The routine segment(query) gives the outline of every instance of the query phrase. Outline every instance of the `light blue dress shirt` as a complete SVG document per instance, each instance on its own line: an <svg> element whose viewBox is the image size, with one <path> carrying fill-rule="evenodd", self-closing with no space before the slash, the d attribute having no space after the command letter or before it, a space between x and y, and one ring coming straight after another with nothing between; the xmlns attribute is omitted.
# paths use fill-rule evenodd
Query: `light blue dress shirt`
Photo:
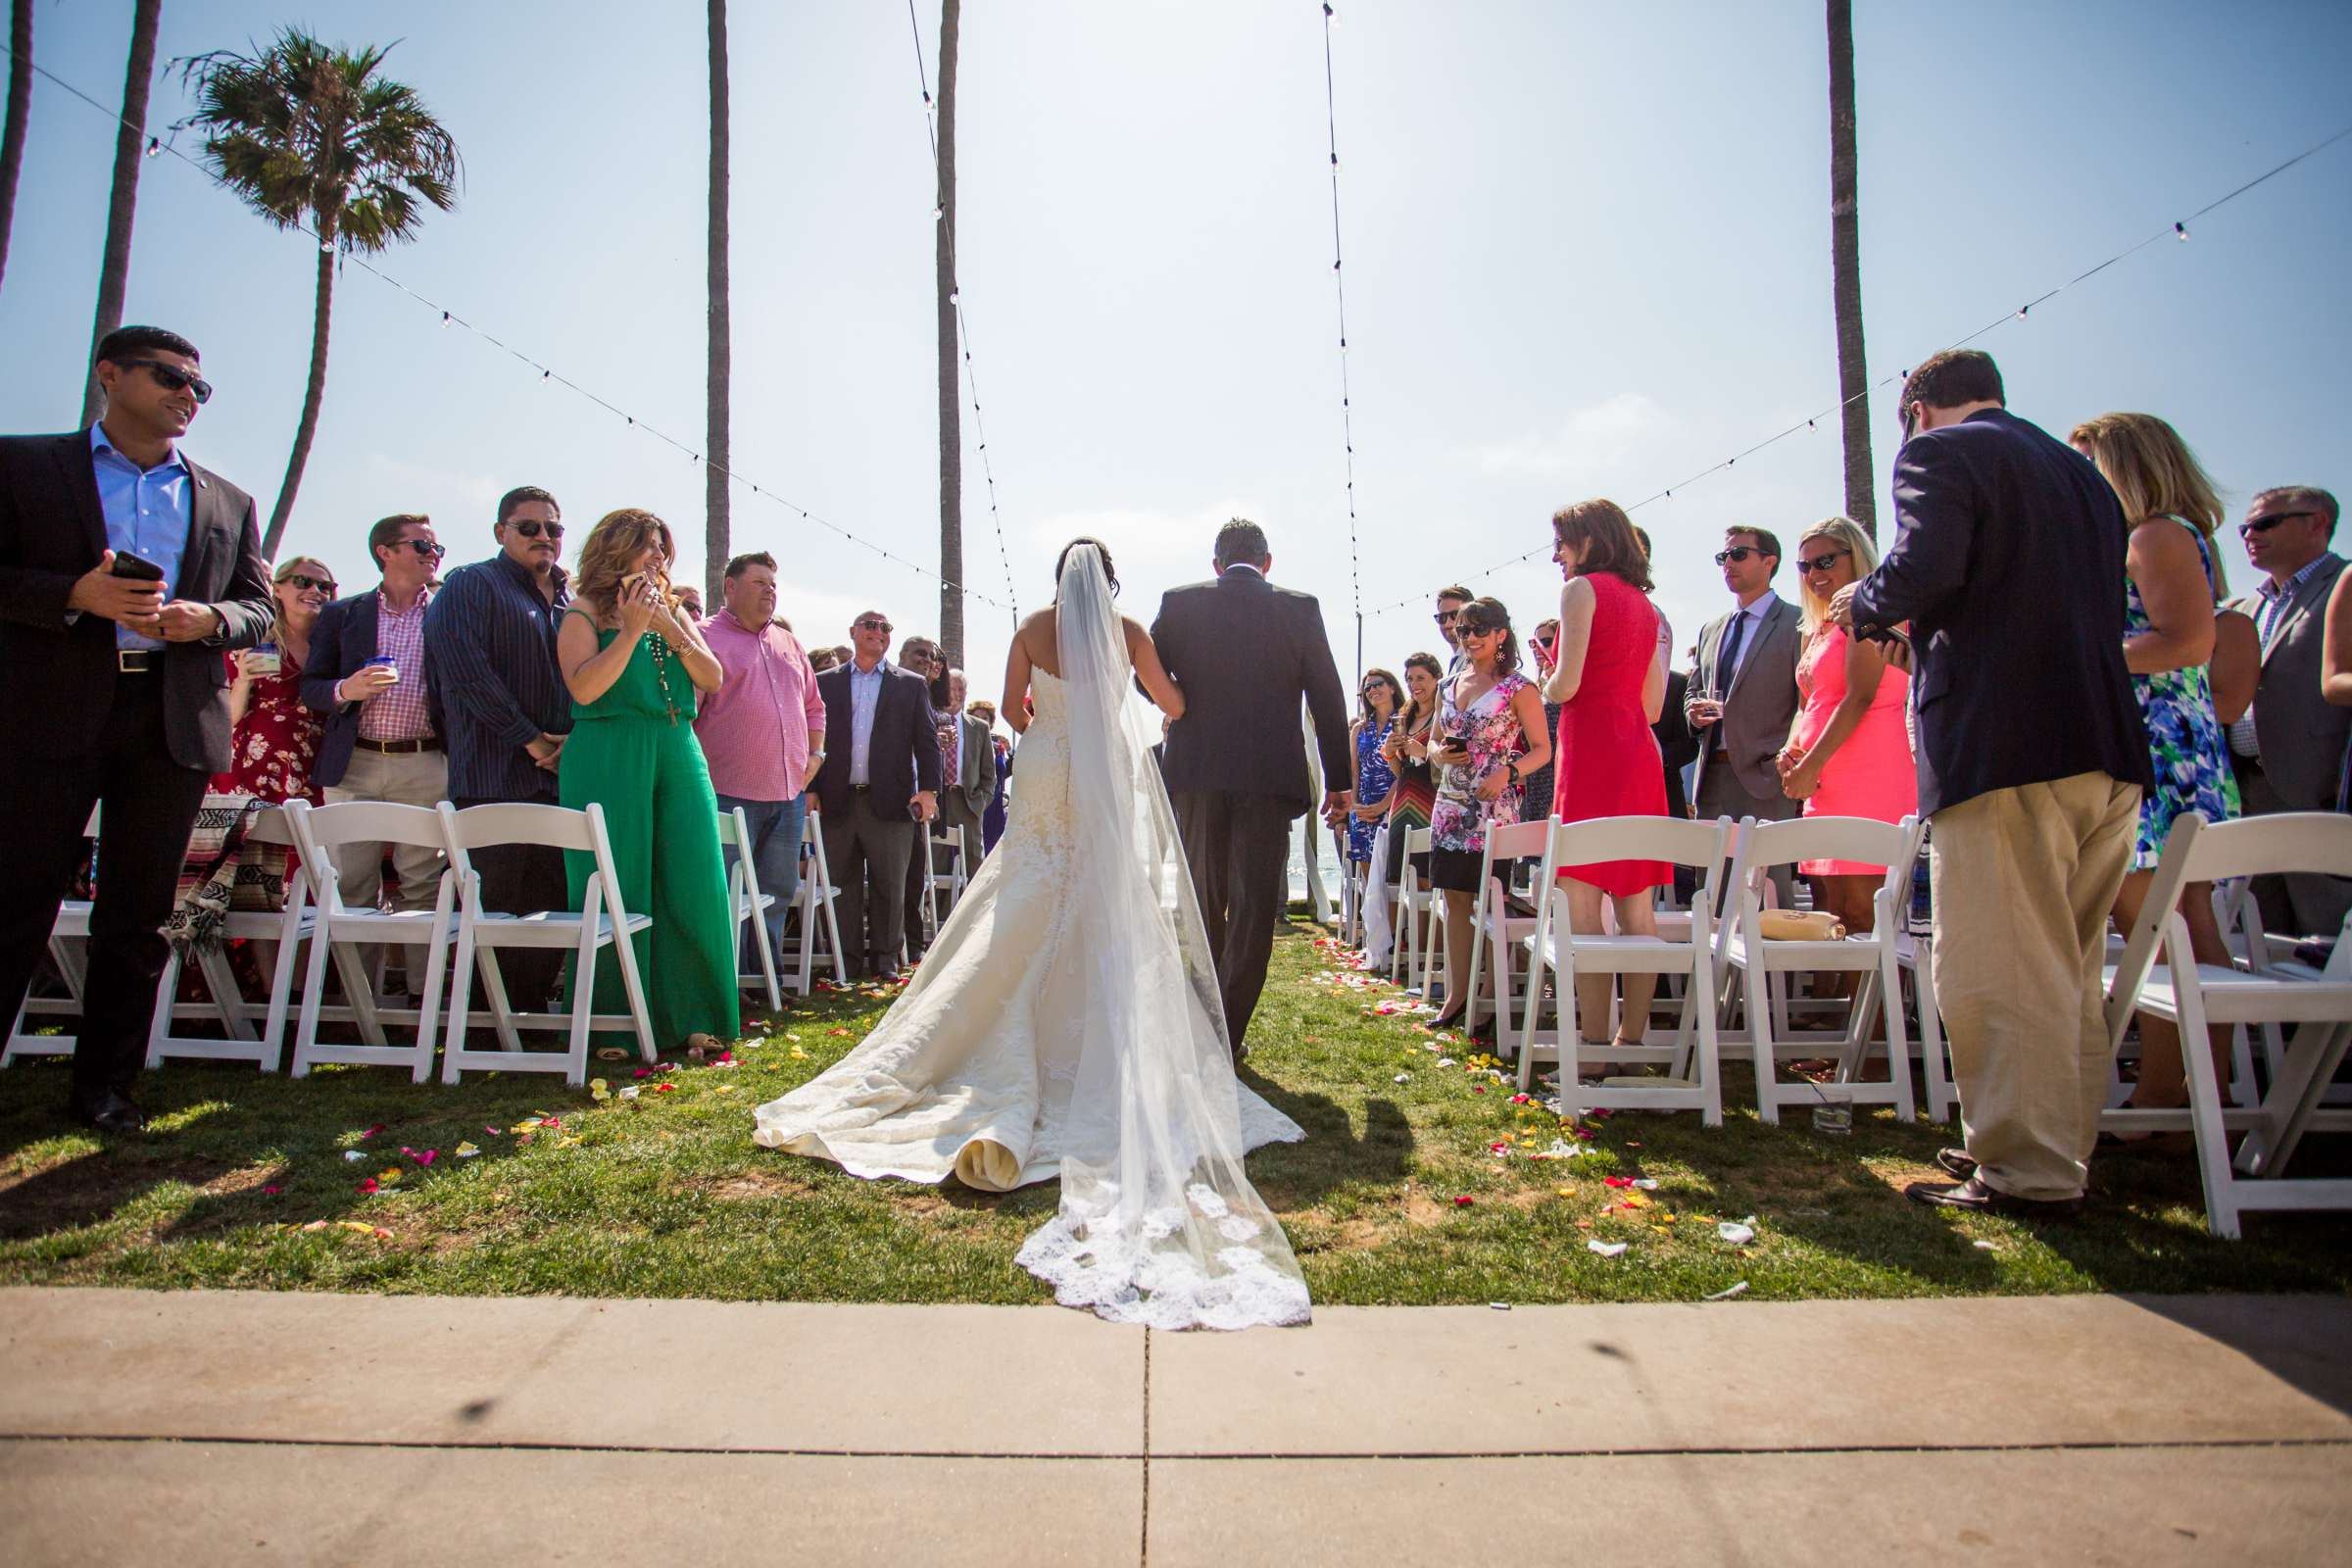
<svg viewBox="0 0 2352 1568"><path fill-rule="evenodd" d="M89 430L93 464L108 546L118 554L132 553L162 568L165 601L175 598L178 572L192 523L194 487L191 473L175 448L157 467L145 468L114 449L100 422ZM161 649L165 644L117 625L119 649Z"/></svg>
<svg viewBox="0 0 2352 1568"><path fill-rule="evenodd" d="M885 677L891 666L887 661L879 661L871 671L860 670L852 662L849 680L852 699L852 748L848 782L854 787L868 786L871 733Z"/></svg>

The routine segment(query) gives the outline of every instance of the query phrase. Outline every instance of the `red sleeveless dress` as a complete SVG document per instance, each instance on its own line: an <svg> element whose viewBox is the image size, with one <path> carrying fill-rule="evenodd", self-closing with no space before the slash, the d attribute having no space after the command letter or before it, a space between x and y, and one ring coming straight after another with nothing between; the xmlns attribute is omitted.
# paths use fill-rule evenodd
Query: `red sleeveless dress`
<svg viewBox="0 0 2352 1568"><path fill-rule="evenodd" d="M1563 823L1627 815L1665 815L1667 808L1661 754L1642 705L1642 687L1657 652L1657 613L1644 594L1615 573L1599 572L1586 576L1595 595L1592 623L1578 693L1561 710L1555 761L1555 814ZM1621 898L1672 882L1672 868L1660 860L1615 860L1564 867L1562 873Z"/></svg>

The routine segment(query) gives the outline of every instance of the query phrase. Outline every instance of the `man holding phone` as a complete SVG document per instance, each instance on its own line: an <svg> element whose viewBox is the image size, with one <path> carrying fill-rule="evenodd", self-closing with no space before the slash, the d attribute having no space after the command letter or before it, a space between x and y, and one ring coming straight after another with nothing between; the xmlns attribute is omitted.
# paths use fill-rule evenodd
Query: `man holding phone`
<svg viewBox="0 0 2352 1568"><path fill-rule="evenodd" d="M20 713L11 767L0 769L0 808L16 833L11 876L0 884L0 1012L13 1024L82 855L82 837L93 807L102 810L83 1018L74 1054L69 1111L106 1133L137 1132L146 1119L129 1095L143 1060L168 947L162 934L207 779L229 765L231 729L223 653L268 640L274 608L251 497L186 458L176 444L211 394L194 344L160 327L127 326L106 335L95 361L108 411L93 427L61 435L0 438L0 653Z"/></svg>

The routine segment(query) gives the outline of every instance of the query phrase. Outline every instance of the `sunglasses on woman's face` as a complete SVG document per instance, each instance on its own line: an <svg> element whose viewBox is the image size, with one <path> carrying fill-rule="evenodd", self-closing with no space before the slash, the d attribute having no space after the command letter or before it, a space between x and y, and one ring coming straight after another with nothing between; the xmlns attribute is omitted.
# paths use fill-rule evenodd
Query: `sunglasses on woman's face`
<svg viewBox="0 0 2352 1568"><path fill-rule="evenodd" d="M537 519L514 519L510 525L525 539L536 539L540 537L543 529L548 540L552 543L561 541L564 534L564 524L554 521L542 522Z"/></svg>
<svg viewBox="0 0 2352 1568"><path fill-rule="evenodd" d="M1838 549L1818 556L1810 557L1798 557L1796 563L1800 569L1808 572L1828 570L1841 557L1849 555L1850 551L1843 549Z"/></svg>
<svg viewBox="0 0 2352 1568"><path fill-rule="evenodd" d="M337 595L338 587L334 580L315 577L301 572L294 572L281 579L281 583L294 587L298 592L315 590L330 597Z"/></svg>
<svg viewBox="0 0 2352 1568"><path fill-rule="evenodd" d="M1498 634L1506 628L1498 626L1492 626L1466 622L1456 628L1463 638L1479 638Z"/></svg>

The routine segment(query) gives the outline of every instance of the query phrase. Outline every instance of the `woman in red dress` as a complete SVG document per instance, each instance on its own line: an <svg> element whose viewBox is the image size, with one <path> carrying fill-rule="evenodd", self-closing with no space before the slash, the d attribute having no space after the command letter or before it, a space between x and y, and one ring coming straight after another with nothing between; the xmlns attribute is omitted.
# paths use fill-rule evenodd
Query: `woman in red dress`
<svg viewBox="0 0 2352 1568"><path fill-rule="evenodd" d="M1561 822L1666 813L1662 761L1652 728L1663 707L1666 670L1647 563L1627 514L1612 501L1595 499L1565 508L1554 515L1555 557L1564 573L1556 661L1542 695L1562 707L1556 749L1555 815ZM1667 862L1614 859L1566 867L1573 932L1595 936L1603 930L1603 897L1613 904L1620 934L1655 934L1653 889L1673 881ZM1652 975L1627 975L1618 1042L1642 1045L1656 982ZM1577 977L1577 1025L1587 1046L1603 1047L1591 1033L1608 1017L1611 976Z"/></svg>
<svg viewBox="0 0 2352 1568"><path fill-rule="evenodd" d="M273 574L276 616L270 645L226 655L233 732L229 769L215 776L210 787L215 795L247 795L275 805L299 798L317 806L322 797L311 777L322 736L324 718L301 702L299 683L317 617L338 591L332 570L314 558L295 557L278 565ZM240 863L236 907L282 906L285 882L297 863L291 851L275 846L248 847Z"/></svg>

